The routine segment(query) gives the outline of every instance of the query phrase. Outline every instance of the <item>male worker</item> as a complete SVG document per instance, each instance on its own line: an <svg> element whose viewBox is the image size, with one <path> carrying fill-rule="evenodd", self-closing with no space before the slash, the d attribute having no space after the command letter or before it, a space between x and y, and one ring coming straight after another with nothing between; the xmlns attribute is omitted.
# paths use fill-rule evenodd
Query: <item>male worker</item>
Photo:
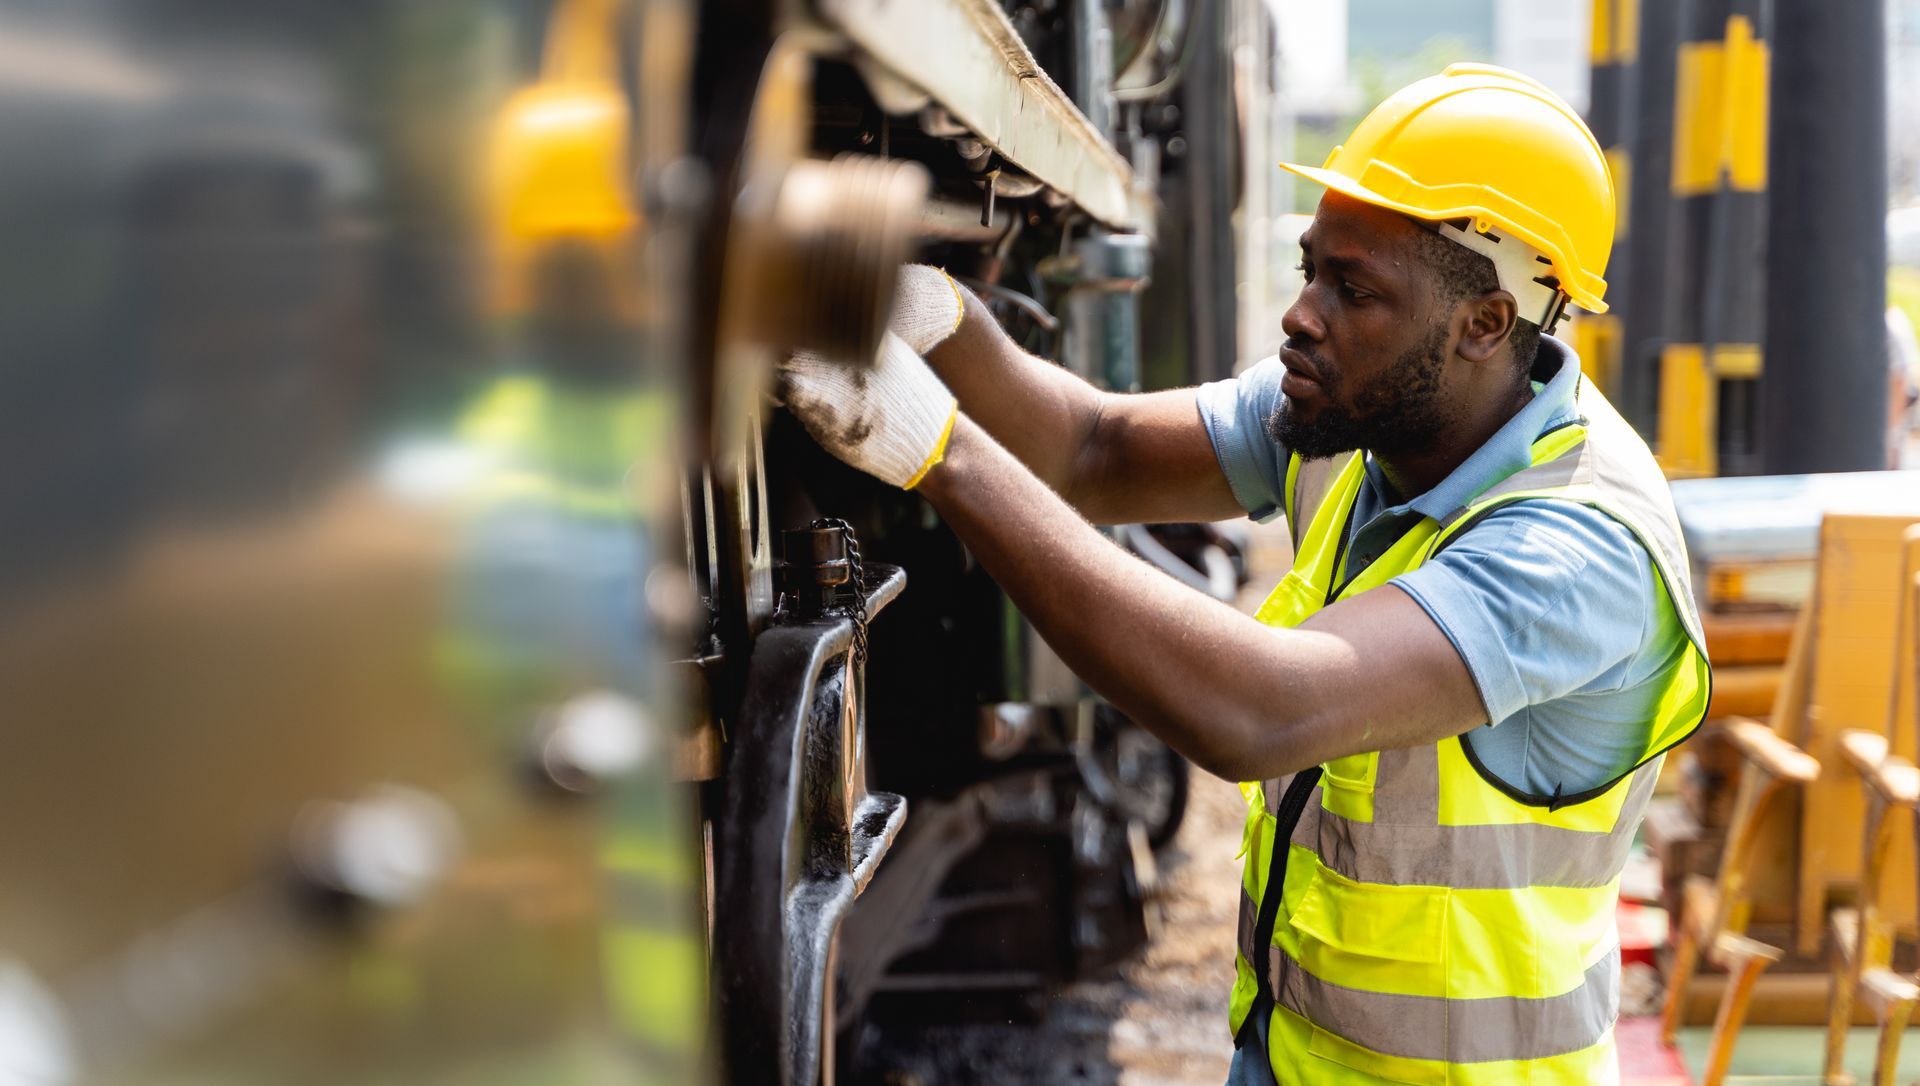
<svg viewBox="0 0 1920 1086"><path fill-rule="evenodd" d="M852 464L925 495L1058 652L1095 689L1209 772L1249 782L1238 977L1231 999L1235 1083L1591 1083L1616 1081L1617 882L1662 753L1698 726L1710 685L1681 542L1665 483L1643 443L1581 376L1577 359L1549 331L1569 301L1599 312L1616 202L1601 150L1574 112L1541 85L1503 69L1460 64L1398 92L1369 115L1321 169L1285 167L1328 188L1302 241L1306 287L1284 317L1285 346L1236 380L1144 395L1109 395L1015 349L978 303L932 269L910 269L883 357L865 373L802 357L785 372L786 400L821 443ZM1293 568L1252 619L1149 570L1072 513L1107 523L1287 515L1297 544Z"/></svg>

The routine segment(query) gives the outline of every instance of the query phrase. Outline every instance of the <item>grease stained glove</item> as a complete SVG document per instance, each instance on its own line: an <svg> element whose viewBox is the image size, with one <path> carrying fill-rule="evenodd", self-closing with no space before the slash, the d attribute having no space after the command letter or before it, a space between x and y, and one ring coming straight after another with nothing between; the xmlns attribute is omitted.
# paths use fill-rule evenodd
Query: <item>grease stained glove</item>
<svg viewBox="0 0 1920 1086"><path fill-rule="evenodd" d="M964 317L964 305L959 287L944 270L927 265L914 264L903 266L897 279L895 300L888 327L903 339L914 353L922 356L957 331Z"/></svg>
<svg viewBox="0 0 1920 1086"><path fill-rule="evenodd" d="M820 445L841 460L888 483L911 490L943 458L957 415L957 400L903 337L888 331L872 368L837 362L806 353L796 355L782 367L782 390L787 406Z"/></svg>

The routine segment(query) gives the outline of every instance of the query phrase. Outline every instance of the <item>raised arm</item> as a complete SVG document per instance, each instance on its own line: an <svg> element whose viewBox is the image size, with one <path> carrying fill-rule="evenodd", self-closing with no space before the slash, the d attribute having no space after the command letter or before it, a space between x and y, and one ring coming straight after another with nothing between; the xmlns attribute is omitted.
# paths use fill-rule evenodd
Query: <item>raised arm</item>
<svg viewBox="0 0 1920 1086"><path fill-rule="evenodd" d="M1075 515L1061 497L957 407L957 398L900 334L890 331L871 370L798 355L783 367L784 401L825 449L897 487L915 485L1076 674L1195 763L1228 779L1260 780L1348 754L1405 746L1458 734L1488 718L1471 674L1449 637L1409 593L1389 586L1330 605L1295 629L1271 628L1145 566ZM1084 494L1101 495L1093 510L1102 515L1203 514L1209 503L1170 493L1169 474L1148 463L1133 487L1117 464L1144 461L1156 446L1140 432L1179 435L1182 426L1132 423L1131 402L1158 398L1095 396L1104 405L1089 414L1073 406L1083 394L1034 369L1044 363L1004 359L1003 381L1032 389L1028 399L976 386L984 408L993 410ZM1184 446L1191 479L1200 474L1198 450L1209 445L1190 399L1192 442ZM1127 452L1095 471L1072 453L1091 444ZM1080 424L1065 441L1049 438L1044 423L1049 418ZM1129 420L1133 432L1108 430L1116 418Z"/></svg>
<svg viewBox="0 0 1920 1086"><path fill-rule="evenodd" d="M978 297L961 288L964 312L957 329L925 354L928 361L958 399L961 409L1088 519L1100 524L1219 520L1241 515L1201 421L1192 388L1130 395L1101 391L1066 369L1026 353L1007 335Z"/></svg>
<svg viewBox="0 0 1920 1086"><path fill-rule="evenodd" d="M1350 754L1416 745L1459 734L1488 720L1477 687L1449 637L1410 595L1390 584L1328 606L1297 628L1273 628L1161 575L1075 519L1000 447L962 415L944 461L926 477L920 489L1045 639L1091 687L1203 769L1230 780L1261 780Z"/></svg>

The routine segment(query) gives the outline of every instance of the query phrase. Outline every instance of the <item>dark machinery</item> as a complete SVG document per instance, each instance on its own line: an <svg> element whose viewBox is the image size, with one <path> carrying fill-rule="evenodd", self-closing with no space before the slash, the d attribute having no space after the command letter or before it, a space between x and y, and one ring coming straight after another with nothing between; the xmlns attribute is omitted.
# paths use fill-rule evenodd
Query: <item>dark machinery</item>
<svg viewBox="0 0 1920 1086"><path fill-rule="evenodd" d="M695 131L718 192L740 192L731 221L709 223L696 313L718 315L693 369L713 382L694 395L712 408L707 455L718 465L690 486L695 562L715 631L700 671L717 735L705 805L714 855L715 990L725 1076L731 1081L828 1081L851 1060L865 1015L1000 1013L1121 958L1144 939L1147 852L1173 834L1185 801L1186 765L1090 695L1033 634L925 504L832 462L784 415L756 422L760 405L727 374L764 373L794 338L780 320L797 292L852 286L813 270L774 271L790 255L878 272L908 253L943 265L982 294L1028 347L1109 388L1133 389L1226 375L1238 350L1236 243L1229 218L1242 194L1240 151L1272 79L1270 25L1236 6L1170 2L1010 4L965 0L909 5L833 0L805 10L745 3L706 5L695 72ZM770 537L828 516L843 518L864 557L911 574L897 600L890 579L849 580L838 605L843 626L871 623L864 672L845 637L836 663L799 649L768 655L797 628L770 585L778 565ZM1233 544L1202 526L1125 527L1118 538L1172 575L1229 598L1241 583ZM832 171L857 198L821 201L811 222L779 219L795 171ZM1248 108L1229 91L1235 47L1262 61L1237 75L1256 91ZM834 797L825 831L836 843L824 869L812 843L821 796ZM762 260L737 239L812 236L812 246L770 240ZM788 576L811 563L811 541L786 556ZM858 766L877 816L861 824ZM852 365L871 354L863 342L835 345ZM875 277L873 310L883 314L887 284ZM778 115L787 123L767 138L763 119ZM905 189L926 186L910 216ZM1163 254L1174 273L1153 276Z"/></svg>

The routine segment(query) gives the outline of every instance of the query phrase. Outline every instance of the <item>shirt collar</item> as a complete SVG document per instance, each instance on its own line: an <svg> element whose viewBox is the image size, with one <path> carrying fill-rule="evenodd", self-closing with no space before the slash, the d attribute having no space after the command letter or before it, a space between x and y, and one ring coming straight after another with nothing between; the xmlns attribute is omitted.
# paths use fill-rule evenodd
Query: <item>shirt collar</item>
<svg viewBox="0 0 1920 1086"><path fill-rule="evenodd" d="M1503 479L1531 465L1533 443L1544 432L1575 416L1575 394L1580 376L1580 363L1570 348L1552 336L1541 335L1534 372L1552 374L1531 400L1435 487L1389 511L1409 511L1440 521ZM1393 493L1370 454L1365 465L1374 485L1384 493Z"/></svg>

